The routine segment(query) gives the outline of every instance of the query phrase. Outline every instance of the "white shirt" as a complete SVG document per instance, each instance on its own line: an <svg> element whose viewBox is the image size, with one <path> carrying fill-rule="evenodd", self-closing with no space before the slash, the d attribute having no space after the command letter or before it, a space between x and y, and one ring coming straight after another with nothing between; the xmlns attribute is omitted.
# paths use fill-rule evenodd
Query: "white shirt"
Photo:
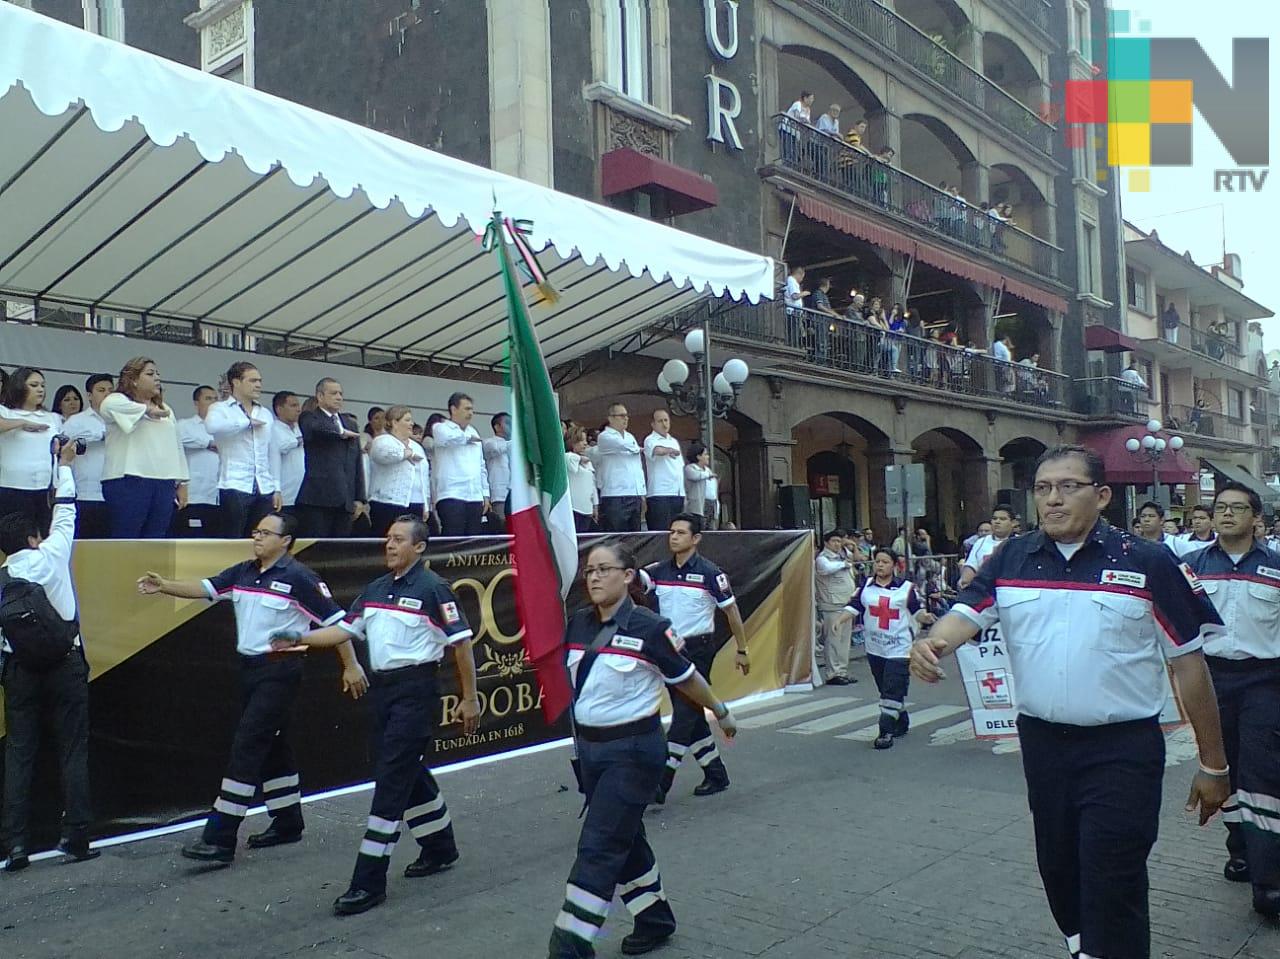
<svg viewBox="0 0 1280 959"><path fill-rule="evenodd" d="M700 515L704 513L707 496L708 485L715 480L713 471L708 467L703 467L696 463L689 463L684 467L685 487L685 504L686 510Z"/></svg>
<svg viewBox="0 0 1280 959"><path fill-rule="evenodd" d="M99 411L108 426L103 481L129 476L150 479L186 481L189 475L184 452L178 436L176 419L169 409L169 415L156 420L147 417L148 404L136 402L122 393L112 393L103 400Z"/></svg>
<svg viewBox="0 0 1280 959"><path fill-rule="evenodd" d="M817 128L821 132L835 136L839 136L839 120L830 116L829 114L825 113L819 117Z"/></svg>
<svg viewBox="0 0 1280 959"><path fill-rule="evenodd" d="M510 481L511 475L509 455L510 440L506 438L495 436L483 440L482 449L489 482L490 498L496 502L504 502L510 490Z"/></svg>
<svg viewBox="0 0 1280 959"><path fill-rule="evenodd" d="M68 418L63 425L63 433L73 440L82 440L85 444L85 452L77 456L71 467L76 483L77 499L82 502L103 502L101 480L105 457L105 441L107 425L97 411L90 408Z"/></svg>
<svg viewBox="0 0 1280 959"><path fill-rule="evenodd" d="M668 434L664 437L653 431L646 439L644 445L644 453L648 476L647 495L658 497L684 497L683 457L678 439ZM659 448L673 450L675 455L657 455L655 451Z"/></svg>
<svg viewBox="0 0 1280 959"><path fill-rule="evenodd" d="M42 409L31 411L15 410L0 406L0 418L47 425L48 429L38 432L32 432L19 428L0 433L0 487L21 490L47 490L52 484L54 459L51 443L61 430L62 419L59 415Z"/></svg>
<svg viewBox="0 0 1280 959"><path fill-rule="evenodd" d="M977 571L981 570L982 566L990 555L1000 546L1007 541L1008 537L1004 539L998 539L992 534L988 534L979 538L970 551L963 565Z"/></svg>
<svg viewBox="0 0 1280 959"><path fill-rule="evenodd" d="M305 472L305 453L302 433L297 423L287 424L277 418L272 425L272 444L277 460L276 473L284 506L294 506Z"/></svg>
<svg viewBox="0 0 1280 959"><path fill-rule="evenodd" d="M642 452L633 435L626 431L620 431L608 426L597 435L597 470L601 497L643 497L646 493L646 483L642 463Z"/></svg>
<svg viewBox="0 0 1280 959"><path fill-rule="evenodd" d="M63 620L70 622L77 618L77 606L70 565L73 546L76 515L75 499L76 489L73 475L70 467L60 466L58 470L55 505L53 509L49 536L44 539L37 548L20 550L9 556L3 564L12 578L22 579L42 586L52 607ZM6 642L2 647L7 651L11 651Z"/></svg>
<svg viewBox="0 0 1280 959"><path fill-rule="evenodd" d="M810 123L811 119L811 113L810 108L805 106L800 100L796 100L788 109L786 115L791 118L806 123Z"/></svg>
<svg viewBox="0 0 1280 959"><path fill-rule="evenodd" d="M787 307L793 309L799 309L803 308L803 302L802 289L799 281L794 275L789 275L786 280L784 291L784 300Z"/></svg>
<svg viewBox="0 0 1280 959"><path fill-rule="evenodd" d="M998 360L1005 362L1011 362L1011 354L1007 346L1002 341L998 340L993 344L991 352L993 357Z"/></svg>
<svg viewBox="0 0 1280 959"><path fill-rule="evenodd" d="M383 434L373 438L369 453L371 477L368 496L369 500L404 507L413 504L421 504L428 512L431 507L430 493L431 489L430 469L425 452L420 444L410 438L407 451L404 442L389 434ZM410 451L419 459L412 463L408 455Z"/></svg>
<svg viewBox="0 0 1280 959"><path fill-rule="evenodd" d="M218 487L244 493L273 494L281 489L273 470L272 440L274 416L265 406L254 403L251 417L234 397L211 404L205 419L205 426L217 443L220 462Z"/></svg>
<svg viewBox="0 0 1280 959"><path fill-rule="evenodd" d="M1133 368L1126 368L1119 376L1125 383L1137 388L1144 390L1148 389L1148 385L1142 377L1138 370Z"/></svg>
<svg viewBox="0 0 1280 959"><path fill-rule="evenodd" d="M206 423L198 415L178 420L178 434L185 452L189 476L188 505L218 505L218 496L220 465L219 453L208 446L216 441L206 428Z"/></svg>
<svg viewBox="0 0 1280 959"><path fill-rule="evenodd" d="M584 462L579 454L572 452L565 453L568 472L569 491L572 511L589 516L593 514L594 508L599 502L594 464L589 459Z"/></svg>
<svg viewBox="0 0 1280 959"><path fill-rule="evenodd" d="M480 438L473 426L467 426L465 430L452 420L446 420L433 425L433 448L437 502L450 499L472 502L479 502L490 497L490 487Z"/></svg>

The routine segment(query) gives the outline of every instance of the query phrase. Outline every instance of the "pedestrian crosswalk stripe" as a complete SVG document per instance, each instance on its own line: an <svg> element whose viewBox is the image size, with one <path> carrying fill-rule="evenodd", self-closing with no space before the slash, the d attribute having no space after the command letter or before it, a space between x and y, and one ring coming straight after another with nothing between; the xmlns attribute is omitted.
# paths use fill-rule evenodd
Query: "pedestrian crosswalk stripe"
<svg viewBox="0 0 1280 959"><path fill-rule="evenodd" d="M849 703L849 699L829 697L803 703L743 719L738 722L739 728L757 728L774 725L806 715L827 710L836 709Z"/></svg>
<svg viewBox="0 0 1280 959"><path fill-rule="evenodd" d="M968 710L966 706L942 705L928 708L918 713L911 713L911 726L913 730L930 723L945 719ZM847 734L836 736L837 739L865 742L872 742L879 734L878 725L872 725Z"/></svg>
<svg viewBox="0 0 1280 959"><path fill-rule="evenodd" d="M827 732L838 728L868 721L878 716L880 709L878 703L841 711L814 719L797 725L784 728L781 732L805 735Z"/></svg>
<svg viewBox="0 0 1280 959"><path fill-rule="evenodd" d="M767 710L775 709L813 700L812 694L796 694L788 693L781 696L774 696L767 699L760 700L740 706L732 706L732 710L735 716L740 718Z"/></svg>

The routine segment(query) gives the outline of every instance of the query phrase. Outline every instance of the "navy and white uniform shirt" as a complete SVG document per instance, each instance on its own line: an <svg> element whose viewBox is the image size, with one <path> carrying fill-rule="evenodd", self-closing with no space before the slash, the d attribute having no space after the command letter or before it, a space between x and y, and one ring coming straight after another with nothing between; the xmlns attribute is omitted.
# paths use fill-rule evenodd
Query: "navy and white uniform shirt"
<svg viewBox="0 0 1280 959"><path fill-rule="evenodd" d="M1217 543L1186 556L1186 561L1199 578L1225 624L1225 631L1206 639L1203 650L1206 655L1231 660L1256 659L1280 659L1280 553L1255 541L1243 556L1235 560Z"/></svg>
<svg viewBox="0 0 1280 959"><path fill-rule="evenodd" d="M651 584L647 591L655 592L660 614L670 620L676 635L683 638L714 634L715 609L731 606L736 602L727 575L716 565L695 552L682 567L672 558L646 567L645 571Z"/></svg>
<svg viewBox="0 0 1280 959"><path fill-rule="evenodd" d="M662 686L682 683L694 674L696 668L677 649L678 641L668 620L626 598L613 617L618 629L610 641L599 653L574 704L574 721L581 725L596 727L618 726L656 715L660 707ZM576 690L578 665L604 625L597 617L594 608L588 607L572 615L566 628L567 663L572 684Z"/></svg>
<svg viewBox="0 0 1280 959"><path fill-rule="evenodd" d="M1221 629L1223 623L1193 572L1160 544L1142 540L1100 521L1080 545L1062 547L1040 531L1010 541L990 558L969 586L961 590L953 610L983 629L1000 622L1018 685L1019 712L1050 722L1088 726L1151 718L1159 714L1167 696L1165 657L1173 658L1201 649L1206 639Z"/></svg>
<svg viewBox="0 0 1280 959"><path fill-rule="evenodd" d="M399 578L390 572L369 584L353 605L341 626L354 636L367 641L371 668L377 672L441 661L446 647L471 639L473 635L457 597L445 581L419 561Z"/></svg>
<svg viewBox="0 0 1280 959"><path fill-rule="evenodd" d="M886 586L881 586L873 579L868 579L855 594L846 610L862 617L865 645L867 654L885 658L908 659L915 636L915 614L922 608L913 582L896 577Z"/></svg>
<svg viewBox="0 0 1280 959"><path fill-rule="evenodd" d="M334 601L326 584L310 569L287 554L266 570L260 569L257 560L247 560L201 582L208 596L213 601L229 598L233 601L237 630L237 652L246 656L260 655L272 652L269 635L278 630L305 632L316 626L325 627L342 621L344 612Z"/></svg>

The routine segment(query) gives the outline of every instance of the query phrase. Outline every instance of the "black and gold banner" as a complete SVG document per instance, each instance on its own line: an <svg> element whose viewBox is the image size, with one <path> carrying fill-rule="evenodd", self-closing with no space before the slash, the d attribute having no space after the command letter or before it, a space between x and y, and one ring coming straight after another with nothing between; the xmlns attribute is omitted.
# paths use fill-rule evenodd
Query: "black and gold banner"
<svg viewBox="0 0 1280 959"><path fill-rule="evenodd" d="M74 563L85 645L92 669L90 762L99 837L186 820L205 811L222 776L241 706L232 604L137 596L134 581L148 569L174 579L202 579L252 555L242 541L92 542L77 544ZM441 765L548 742L568 735L564 725L550 726L543 720L535 675L523 657L508 543L495 537L434 541L426 554L431 567L454 586L472 628L482 710L480 731L466 737L454 717L459 688L451 655L446 655L440 675L442 698L432 765ZM731 699L809 679L813 630L811 537L803 531L707 533L701 551L728 572L739 601L752 650L752 672L744 678L733 669L732 644L726 644L711 676L720 696ZM367 708L342 696L337 654L325 651L307 654L304 683L291 731L305 794L366 781L373 770ZM295 555L327 581L336 601L345 606L373 579L385 572L382 543L375 541L302 541ZM56 842L60 807L53 730L46 731L33 799L32 845L41 849ZM635 533L625 537L645 564L666 556L666 537ZM568 600L571 610L585 603L579 583ZM597 538L582 537L579 546L584 553ZM729 638L723 617L718 617L718 631Z"/></svg>

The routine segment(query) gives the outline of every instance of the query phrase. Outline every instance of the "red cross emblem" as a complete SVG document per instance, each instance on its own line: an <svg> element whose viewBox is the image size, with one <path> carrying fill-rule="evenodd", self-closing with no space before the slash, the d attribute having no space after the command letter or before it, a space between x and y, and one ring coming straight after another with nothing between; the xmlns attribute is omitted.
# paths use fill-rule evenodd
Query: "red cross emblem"
<svg viewBox="0 0 1280 959"><path fill-rule="evenodd" d="M999 691L999 687L1004 683L1004 679L989 672L980 682L980 685L986 687L990 694L994 695Z"/></svg>
<svg viewBox="0 0 1280 959"><path fill-rule="evenodd" d="M1108 583L1112 583L1116 581L1117 577L1114 571L1107 571L1104 577L1104 581Z"/></svg>
<svg viewBox="0 0 1280 959"><path fill-rule="evenodd" d="M900 611L895 608L891 608L888 597L882 595L876 604L867 611L875 617L881 630L887 630L892 622L900 618Z"/></svg>

